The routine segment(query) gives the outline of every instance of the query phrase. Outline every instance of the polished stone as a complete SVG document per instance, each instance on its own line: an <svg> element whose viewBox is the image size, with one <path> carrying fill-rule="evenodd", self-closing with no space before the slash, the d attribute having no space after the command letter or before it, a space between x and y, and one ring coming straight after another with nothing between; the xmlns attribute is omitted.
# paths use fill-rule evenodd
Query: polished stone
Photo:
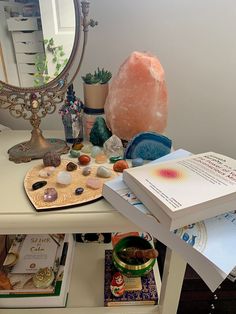
<svg viewBox="0 0 236 314"><path fill-rule="evenodd" d="M64 185L68 185L71 184L72 180L72 178L71 174L66 171L60 171L57 175L57 183Z"/></svg>
<svg viewBox="0 0 236 314"><path fill-rule="evenodd" d="M54 172L56 168L52 166L48 166L50 167L45 167L39 171L39 176L43 178L47 178L48 177Z"/></svg>
<svg viewBox="0 0 236 314"><path fill-rule="evenodd" d="M110 162L113 163L114 163L119 160L123 160L124 159L120 156L111 156L109 159Z"/></svg>
<svg viewBox="0 0 236 314"><path fill-rule="evenodd" d="M97 156L95 158L95 162L99 164L102 164L107 162L107 157L103 152L99 154L97 154Z"/></svg>
<svg viewBox="0 0 236 314"><path fill-rule="evenodd" d="M98 146L93 146L92 150L91 151L91 157L96 158L96 156L102 152L102 149Z"/></svg>
<svg viewBox="0 0 236 314"><path fill-rule="evenodd" d="M97 176L103 178L107 178L111 177L112 173L111 173L110 169L107 168L103 166L99 166L101 167L98 167L96 174Z"/></svg>
<svg viewBox="0 0 236 314"><path fill-rule="evenodd" d="M32 186L32 190L37 190L41 188L47 184L47 181L37 181L39 182L35 182Z"/></svg>
<svg viewBox="0 0 236 314"><path fill-rule="evenodd" d="M84 169L83 167L82 174L83 176L87 176L91 174L91 167L85 167Z"/></svg>
<svg viewBox="0 0 236 314"><path fill-rule="evenodd" d="M80 155L80 151L78 150L71 149L70 152L71 157L74 158L78 158Z"/></svg>
<svg viewBox="0 0 236 314"><path fill-rule="evenodd" d="M78 159L80 165L88 165L89 164L91 160L90 156L89 156L85 154L81 155L80 155Z"/></svg>
<svg viewBox="0 0 236 314"><path fill-rule="evenodd" d="M84 143L84 145L81 150L82 153L87 154L91 153L92 147L93 149L93 144L89 142L85 142L87 143Z"/></svg>
<svg viewBox="0 0 236 314"><path fill-rule="evenodd" d="M66 166L66 170L68 171L72 171L76 170L78 166L74 163L73 162L69 162Z"/></svg>
<svg viewBox="0 0 236 314"><path fill-rule="evenodd" d="M86 186L92 189L96 190L101 188L102 186L102 181L100 179L96 178L88 178L86 182Z"/></svg>
<svg viewBox="0 0 236 314"><path fill-rule="evenodd" d="M43 157L43 162L45 167L50 166L58 167L61 163L61 157L59 153L55 152L47 152Z"/></svg>
<svg viewBox="0 0 236 314"><path fill-rule="evenodd" d="M44 193L44 197L43 197L45 202L52 202L54 201L58 198L58 194L55 188L48 188L46 189L45 189Z"/></svg>
<svg viewBox="0 0 236 314"><path fill-rule="evenodd" d="M77 151L82 149L84 145L81 143L75 143L72 145L72 149L74 150L78 150Z"/></svg>
<svg viewBox="0 0 236 314"><path fill-rule="evenodd" d="M134 160L133 158L131 162L133 167L142 166L144 164L144 160L141 158L135 158Z"/></svg>
<svg viewBox="0 0 236 314"><path fill-rule="evenodd" d="M75 193L77 195L81 195L84 191L85 190L81 187L77 187L79 188L76 188Z"/></svg>
<svg viewBox="0 0 236 314"><path fill-rule="evenodd" d="M126 169L129 168L128 163L124 160L118 160L118 161L114 163L113 168L114 171L119 172L124 172L122 171Z"/></svg>

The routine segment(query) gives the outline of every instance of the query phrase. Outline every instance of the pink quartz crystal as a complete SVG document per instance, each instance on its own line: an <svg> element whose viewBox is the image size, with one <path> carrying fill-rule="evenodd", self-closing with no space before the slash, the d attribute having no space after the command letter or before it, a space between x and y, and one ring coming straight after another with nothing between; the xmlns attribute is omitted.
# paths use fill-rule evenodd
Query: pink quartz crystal
<svg viewBox="0 0 236 314"><path fill-rule="evenodd" d="M121 66L118 73L114 78L111 84L104 108L105 110L106 122L109 129L111 129L112 133L124 140L129 140L138 133L146 131L155 131L159 133L163 133L166 127L168 110L167 105L167 92L166 83L164 77L164 71L158 59L154 56L148 53L133 52L125 62Z"/></svg>

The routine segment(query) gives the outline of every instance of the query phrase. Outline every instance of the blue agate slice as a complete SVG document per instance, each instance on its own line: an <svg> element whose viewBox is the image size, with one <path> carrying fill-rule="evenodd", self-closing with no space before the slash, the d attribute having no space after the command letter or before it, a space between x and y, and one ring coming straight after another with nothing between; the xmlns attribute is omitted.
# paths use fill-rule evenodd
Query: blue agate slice
<svg viewBox="0 0 236 314"><path fill-rule="evenodd" d="M141 132L132 138L129 142L126 148L125 153L125 159L130 159L141 158L145 160L154 160L164 156L170 153L172 144L172 141L167 137L158 133L154 132Z"/></svg>

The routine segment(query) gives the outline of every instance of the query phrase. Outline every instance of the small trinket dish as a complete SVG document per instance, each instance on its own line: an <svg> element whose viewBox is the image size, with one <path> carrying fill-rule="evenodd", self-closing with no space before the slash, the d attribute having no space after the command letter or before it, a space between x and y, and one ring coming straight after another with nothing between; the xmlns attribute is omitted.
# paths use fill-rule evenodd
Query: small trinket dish
<svg viewBox="0 0 236 314"><path fill-rule="evenodd" d="M32 279L34 284L36 288L48 288L52 283L55 277L54 276L53 270L51 268L45 267L46 268L38 269L40 270L36 273L35 274Z"/></svg>

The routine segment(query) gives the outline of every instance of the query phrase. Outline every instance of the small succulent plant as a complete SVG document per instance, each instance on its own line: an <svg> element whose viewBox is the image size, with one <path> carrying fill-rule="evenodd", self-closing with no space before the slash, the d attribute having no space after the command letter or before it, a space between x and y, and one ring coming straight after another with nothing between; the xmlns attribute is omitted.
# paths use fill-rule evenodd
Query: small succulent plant
<svg viewBox="0 0 236 314"><path fill-rule="evenodd" d="M93 73L88 73L84 76L82 76L84 83L89 84L96 84L100 83L101 84L105 84L110 80L112 76L111 72L106 70L97 68L97 70L92 74Z"/></svg>

